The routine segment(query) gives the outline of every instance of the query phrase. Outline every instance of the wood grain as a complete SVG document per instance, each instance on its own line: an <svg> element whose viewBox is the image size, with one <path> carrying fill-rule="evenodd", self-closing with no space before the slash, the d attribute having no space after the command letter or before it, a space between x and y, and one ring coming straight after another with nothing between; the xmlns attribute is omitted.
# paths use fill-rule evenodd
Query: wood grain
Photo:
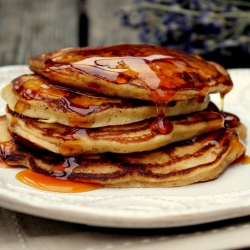
<svg viewBox="0 0 250 250"><path fill-rule="evenodd" d="M47 0L39 1L41 0L9 0L11 1L0 0L0 22L1 26L0 31L0 66L4 65L19 64L27 64L27 59L29 56L51 50L77 45L77 35L78 9L78 0L55 0L51 1Z"/></svg>
<svg viewBox="0 0 250 250"><path fill-rule="evenodd" d="M45 52L66 47L78 46L78 31L79 17L81 9L80 0L16 0L0 0L0 66L19 64L27 64L28 57ZM130 4L133 0L88 0L86 3L86 11L89 21L89 36L88 43L90 46L103 45L107 45L123 43L138 43L138 36L137 31L121 26L119 17L114 13L121 5Z"/></svg>

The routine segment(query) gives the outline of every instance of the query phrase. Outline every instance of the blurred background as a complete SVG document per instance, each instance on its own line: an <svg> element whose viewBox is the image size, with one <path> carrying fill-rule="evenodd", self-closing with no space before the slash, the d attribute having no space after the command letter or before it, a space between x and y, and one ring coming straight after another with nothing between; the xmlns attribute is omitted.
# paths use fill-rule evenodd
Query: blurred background
<svg viewBox="0 0 250 250"><path fill-rule="evenodd" d="M161 0L55 0L0 0L0 66L18 64L27 64L27 58L40 53L67 47L108 45L126 43L148 43L177 48L192 53L200 55L208 60L217 61L227 68L250 68L250 2L245 0Z"/></svg>
<svg viewBox="0 0 250 250"><path fill-rule="evenodd" d="M49 51L66 47L104 45L122 43L134 43L139 42L136 30L132 30L128 27L122 26L119 16L116 13L117 9L125 3L129 3L133 1L115 0L21 0L0 0L0 66L18 64L27 64L27 58L33 55Z"/></svg>

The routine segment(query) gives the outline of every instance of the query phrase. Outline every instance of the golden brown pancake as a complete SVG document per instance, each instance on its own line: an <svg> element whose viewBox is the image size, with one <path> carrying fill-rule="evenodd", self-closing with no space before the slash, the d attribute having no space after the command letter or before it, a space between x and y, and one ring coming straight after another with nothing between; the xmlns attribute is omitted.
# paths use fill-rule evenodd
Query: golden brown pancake
<svg viewBox="0 0 250 250"><path fill-rule="evenodd" d="M162 134L152 128L155 118L126 125L102 127L93 129L75 128L56 123L50 124L44 123L34 119L18 115L7 108L6 113L10 132L16 134L38 146L45 149L65 156L69 156L81 154L94 154L107 152L120 153L126 153L148 151L161 147L174 142L190 139L204 133L216 130L224 126L224 121L223 116L215 112L198 112L191 114L169 118L173 126L173 131L166 134Z"/></svg>
<svg viewBox="0 0 250 250"><path fill-rule="evenodd" d="M47 77L53 82L63 85L112 96L117 96L125 98L133 98L153 101L156 103L169 103L171 100L176 101L190 100L196 98L201 99L209 93L219 92L223 95L231 90L233 85L229 75L223 67L215 63L206 61L199 57L178 50L151 45L132 45L124 44L104 47L72 48L60 51L52 52L29 58L30 69L37 73L42 74Z"/></svg>
<svg viewBox="0 0 250 250"><path fill-rule="evenodd" d="M38 75L24 75L15 79L2 90L2 97L7 103L11 110L29 117L38 118L42 121L48 123L59 123L74 127L82 127L86 128L128 124L158 116L157 115L156 105L152 102L140 100L110 97L84 91L79 91L72 89L51 84L48 79ZM170 102L166 107L166 116L173 116L195 112L203 110L208 106L209 100L209 96L202 102L198 103L195 99L184 101Z"/></svg>
<svg viewBox="0 0 250 250"><path fill-rule="evenodd" d="M77 50L86 50L89 48L87 47L67 47L69 48L65 48L57 50L44 53L40 54L36 56L32 56L32 57L28 59L30 64L30 68L32 68L32 71L38 74L42 74L42 72L45 66L45 62L49 59L59 56L63 53L65 53Z"/></svg>
<svg viewBox="0 0 250 250"><path fill-rule="evenodd" d="M213 132L205 134L190 140L172 144L150 152L145 152L129 154L114 154L110 153L93 155L83 155L66 157L46 151L41 152L18 144L16 140L9 135L9 141L0 138L2 162L10 166L24 166L42 174L53 176L60 178L88 182L99 183L106 187L115 187L119 188L130 187L172 187L188 185L199 182L209 181L215 179L233 162L245 153L245 147L240 143L238 135L234 130L222 128ZM1 116L0 123L0 128L1 134L8 134L6 118Z"/></svg>

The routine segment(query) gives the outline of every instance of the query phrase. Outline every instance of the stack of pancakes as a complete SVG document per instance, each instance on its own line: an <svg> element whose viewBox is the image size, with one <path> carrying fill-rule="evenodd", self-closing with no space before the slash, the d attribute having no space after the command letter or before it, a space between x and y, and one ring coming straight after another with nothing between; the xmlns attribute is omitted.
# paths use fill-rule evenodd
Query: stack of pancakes
<svg viewBox="0 0 250 250"><path fill-rule="evenodd" d="M233 88L233 84L226 70L216 63L204 61L202 58L179 51L151 45L118 45L106 47L69 48L38 55L29 59L30 68L35 74L23 75L15 79L2 90L2 97L7 101L6 114L0 121L0 126L3 135L0 140L2 163L12 166L25 166L37 172L63 179L99 183L106 187L168 187L181 186L215 179L228 166L245 153L245 148L240 139L246 139L246 128L236 116L219 111L209 100L210 93L219 93L222 97Z"/></svg>

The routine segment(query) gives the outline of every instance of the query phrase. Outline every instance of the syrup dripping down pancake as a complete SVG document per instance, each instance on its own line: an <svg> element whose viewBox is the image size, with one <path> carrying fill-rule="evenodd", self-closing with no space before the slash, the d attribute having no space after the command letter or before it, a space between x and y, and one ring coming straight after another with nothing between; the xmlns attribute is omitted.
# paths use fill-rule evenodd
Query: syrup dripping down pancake
<svg viewBox="0 0 250 250"><path fill-rule="evenodd" d="M204 133L216 130L224 126L224 120L223 116L215 112L206 112L202 111L187 115L171 117L170 120L173 125L173 130L171 133L161 134L151 129L154 118L126 125L102 127L93 129L75 128L56 123L50 124L43 123L31 118L25 117L13 112L7 108L6 113L10 132L28 140L34 144L40 147L65 156L69 156L81 154L94 154L107 152L120 153L126 153L148 151L161 147L174 142L190 139Z"/></svg>
<svg viewBox="0 0 250 250"><path fill-rule="evenodd" d="M205 111L211 112L215 112L221 114L224 118L224 127L227 128L233 129L238 133L240 138L244 141L246 140L247 136L247 127L242 123L241 122L239 117L231 113L220 111L216 105L212 102L211 101Z"/></svg>
<svg viewBox="0 0 250 250"><path fill-rule="evenodd" d="M46 123L59 123L70 126L87 128L100 127L112 125L122 125L144 120L157 116L157 110L156 105L152 102L140 100L110 97L84 91L78 91L74 89L53 85L48 80L38 75L24 75L15 79L2 90L2 97L7 103L11 110L28 117L37 118ZM170 102L165 108L165 112L167 116L173 116L191 113L203 110L208 106L209 100L208 95L203 102L198 103L195 99L184 101Z"/></svg>
<svg viewBox="0 0 250 250"><path fill-rule="evenodd" d="M53 82L58 84L112 96L117 96L125 98L132 98L148 100L158 103L162 102L167 104L171 101L179 101L188 100L196 98L201 100L210 93L220 92L223 96L232 89L233 85L229 75L223 67L215 63L206 61L199 57L178 50L151 45L132 45L124 44L104 47L72 48L60 51L52 52L29 58L30 69L37 73L42 74L48 78Z"/></svg>
<svg viewBox="0 0 250 250"><path fill-rule="evenodd" d="M12 166L20 165L42 174L53 176L57 178L81 181L87 182L98 183L106 187L115 187L119 188L130 187L172 187L188 185L199 182L214 180L233 162L245 153L245 148L240 141L237 133L231 129L222 128L189 140L169 145L153 151L129 154L114 154L110 153L93 155L82 155L65 157L61 155L51 153L47 151L40 151L20 145L9 133L9 141L0 138L1 150L1 158L3 163ZM6 117L1 117L0 122L0 130L2 134L8 134Z"/></svg>

